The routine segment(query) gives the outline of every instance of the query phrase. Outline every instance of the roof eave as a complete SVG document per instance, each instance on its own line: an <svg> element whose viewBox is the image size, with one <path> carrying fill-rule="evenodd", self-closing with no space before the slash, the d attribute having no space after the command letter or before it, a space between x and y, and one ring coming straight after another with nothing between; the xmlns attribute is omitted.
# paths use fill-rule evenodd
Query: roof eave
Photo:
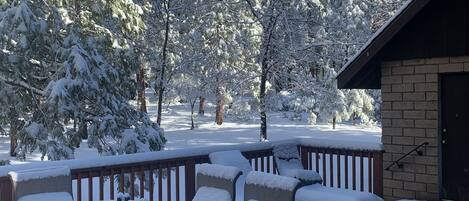
<svg viewBox="0 0 469 201"><path fill-rule="evenodd" d="M362 48L355 56L350 59L348 63L344 65L344 66L337 76L338 84L339 89L366 88L366 86L360 87L356 87L351 82L356 75L367 66L370 61L377 55L379 51L383 49L386 44L409 22L431 1L429 0L411 0L405 5L401 8L399 12L384 25ZM369 88L376 88L376 86L368 87Z"/></svg>

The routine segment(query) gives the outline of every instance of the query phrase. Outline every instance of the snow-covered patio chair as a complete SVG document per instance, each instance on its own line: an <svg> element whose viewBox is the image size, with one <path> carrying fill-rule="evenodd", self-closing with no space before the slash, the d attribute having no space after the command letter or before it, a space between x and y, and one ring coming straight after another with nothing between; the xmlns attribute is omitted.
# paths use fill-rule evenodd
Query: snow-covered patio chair
<svg viewBox="0 0 469 201"><path fill-rule="evenodd" d="M256 171L252 171L247 175L245 184L244 193L244 200L247 201L253 200L258 201L294 201L296 192L300 185L300 181L294 178L277 175L261 172Z"/></svg>
<svg viewBox="0 0 469 201"><path fill-rule="evenodd" d="M16 171L8 172L13 186L13 201L37 201L41 200L54 201L73 201L72 194L72 185L71 181L70 170L68 167L61 166L59 167L53 167L33 169Z"/></svg>
<svg viewBox="0 0 469 201"><path fill-rule="evenodd" d="M202 164L198 166L197 175L197 191L193 201L235 201L236 193L236 182L239 177L242 173L238 168L230 166L226 166L214 164Z"/></svg>
<svg viewBox="0 0 469 201"><path fill-rule="evenodd" d="M304 184L300 184L301 187L295 192L295 201L383 201L383 199L371 193L365 192L359 192L350 190L325 187L320 184L316 184L304 186ZM237 167L243 171L243 175L238 180L236 184L236 201L243 201L239 198L247 198L249 193L261 193L254 191L250 191L244 188L244 185L246 181L246 175L252 171L252 168L248 160L237 150L211 153L209 156L211 163ZM288 168L297 169L304 167L302 166L299 158L287 160L287 165L280 165L283 167L278 167L281 175L282 168L285 172ZM274 178L279 175L264 173L266 178ZM289 145L291 153L295 153L292 148L293 146L298 154L296 145ZM283 147L281 146L275 146L277 151ZM255 198L249 198L244 201L256 200ZM270 183L274 182L267 179L263 181ZM308 174L307 178L312 178L312 176ZM295 179L293 178L284 176L286 178Z"/></svg>
<svg viewBox="0 0 469 201"><path fill-rule="evenodd" d="M247 175L251 170L252 172L252 167L248 160L242 154L239 150L232 150L230 151L223 151L210 153L209 156L210 162L213 164L217 164L221 165L228 166L236 167L242 171L243 175Z"/></svg>
<svg viewBox="0 0 469 201"><path fill-rule="evenodd" d="M300 180L302 186L314 184L318 183L322 183L322 178L317 172L310 170L305 170L301 162L301 161L297 146L296 144L279 144L274 146L273 150L274 158L278 171L279 175L285 176L292 177Z"/></svg>
<svg viewBox="0 0 469 201"><path fill-rule="evenodd" d="M209 156L210 161L212 164L216 164L235 167L242 171L242 175L239 178L236 183L236 193L235 195L236 201L243 201L244 199L244 187L246 176L248 173L252 171L252 169L251 165L248 160L242 154L239 150L233 150L229 151L223 151L210 153Z"/></svg>
<svg viewBox="0 0 469 201"><path fill-rule="evenodd" d="M296 144L279 144L274 146L273 151L275 162L280 175L296 178L302 182L301 187L296 194L296 201L338 201L336 200L345 201L382 201L382 199L372 193L333 188L326 187L321 185L322 181L321 177L317 172L309 170L304 170Z"/></svg>

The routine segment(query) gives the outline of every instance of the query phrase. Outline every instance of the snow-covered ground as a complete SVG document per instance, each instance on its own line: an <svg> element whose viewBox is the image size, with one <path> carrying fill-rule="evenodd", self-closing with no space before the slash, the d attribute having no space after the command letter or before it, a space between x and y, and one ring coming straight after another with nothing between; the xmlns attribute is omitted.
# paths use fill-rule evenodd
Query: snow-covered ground
<svg viewBox="0 0 469 201"><path fill-rule="evenodd" d="M214 121L214 105L208 104L206 108L205 116L196 118L197 129L190 131L190 106L182 104L174 104L170 106L166 105L163 114L162 126L165 131L165 136L167 139L166 149L180 149L192 147L201 147L221 145L231 145L247 143L254 143L259 141L259 121L257 118L247 121L241 121L228 116L222 125L216 125ZM331 125L326 124L314 125L310 125L306 122L293 121L286 119L282 113L270 113L268 117L268 140L273 141L295 138L320 139L329 139L348 140L357 142L380 142L381 136L381 129L377 127L372 127L354 126L340 123L334 131ZM24 163L9 157L9 141L8 137L2 136L0 139L0 160L11 160L12 164ZM95 149L88 147L85 141L76 151L75 158L89 158L99 156ZM150 115L156 121L156 104L148 104L148 110ZM40 161L40 154L34 153L28 157L27 162Z"/></svg>

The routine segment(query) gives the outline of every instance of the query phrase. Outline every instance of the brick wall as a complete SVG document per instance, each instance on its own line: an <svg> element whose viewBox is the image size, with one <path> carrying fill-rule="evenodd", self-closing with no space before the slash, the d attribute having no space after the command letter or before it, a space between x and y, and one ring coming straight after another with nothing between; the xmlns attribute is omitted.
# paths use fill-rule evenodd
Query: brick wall
<svg viewBox="0 0 469 201"><path fill-rule="evenodd" d="M403 160L404 169L395 167L388 171L384 170L384 195L386 200L395 200L401 198L409 198L425 200L438 200L438 184L439 180L438 173L438 93L438 73L469 72L469 57L456 57L454 58L438 58L383 62L382 67L382 116L383 134L382 139L386 152L384 156L384 167L388 166L391 162L396 160L415 147L424 142L431 143L426 149L423 156L413 155Z"/></svg>

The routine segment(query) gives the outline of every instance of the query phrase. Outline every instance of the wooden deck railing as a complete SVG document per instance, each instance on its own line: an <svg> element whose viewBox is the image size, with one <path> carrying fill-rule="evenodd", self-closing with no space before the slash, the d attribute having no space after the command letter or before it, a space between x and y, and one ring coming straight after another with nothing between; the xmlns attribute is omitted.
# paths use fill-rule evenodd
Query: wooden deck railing
<svg viewBox="0 0 469 201"><path fill-rule="evenodd" d="M74 197L76 201L111 200L116 199L117 193L126 191L132 199L136 197L144 197L151 201L169 201L192 200L195 194L196 164L208 162L208 154L186 156L166 159L145 161L81 168L72 168L72 173ZM319 172L324 180L323 185L327 186L371 192L382 196L382 152L378 150L372 151L363 151L347 149L334 149L300 144L299 146L302 162L305 168ZM259 149L243 150L243 155L250 160L254 170L277 174L272 154L272 150L264 145ZM0 175L0 201L11 201L11 183L7 176ZM236 148L227 146L226 151Z"/></svg>

